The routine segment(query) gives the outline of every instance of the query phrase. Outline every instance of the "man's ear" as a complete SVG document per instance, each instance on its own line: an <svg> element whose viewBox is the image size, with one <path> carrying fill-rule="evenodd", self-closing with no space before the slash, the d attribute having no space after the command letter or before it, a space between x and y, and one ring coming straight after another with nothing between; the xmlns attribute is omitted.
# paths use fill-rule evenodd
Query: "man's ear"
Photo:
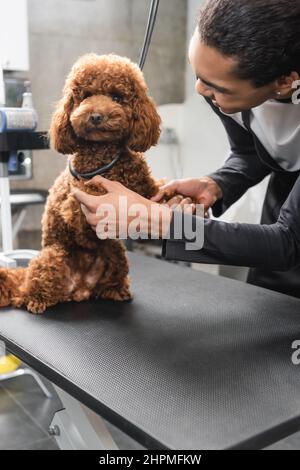
<svg viewBox="0 0 300 470"><path fill-rule="evenodd" d="M56 109L53 115L49 131L51 146L58 152L64 154L69 154L73 153L76 145L76 137L73 129L70 122L70 115L73 108L73 96L69 93L64 96L58 104Z"/></svg>
<svg viewBox="0 0 300 470"><path fill-rule="evenodd" d="M300 78L300 74L296 71L291 73L289 76L283 76L276 81L276 91L279 95L279 93L284 96L285 95L289 93L296 88L298 88L293 85L298 82L299 82Z"/></svg>
<svg viewBox="0 0 300 470"><path fill-rule="evenodd" d="M144 98L138 97L136 98L133 108L133 120L129 138L127 144L130 149L137 152L144 152L153 146L157 144L160 134L160 129L161 119L157 111L153 100L145 94Z"/></svg>

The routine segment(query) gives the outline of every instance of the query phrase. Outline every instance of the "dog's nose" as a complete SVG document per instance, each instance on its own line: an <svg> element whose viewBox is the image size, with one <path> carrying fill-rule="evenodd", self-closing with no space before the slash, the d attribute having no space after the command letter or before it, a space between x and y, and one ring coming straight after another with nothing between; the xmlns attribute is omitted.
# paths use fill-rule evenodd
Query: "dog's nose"
<svg viewBox="0 0 300 470"><path fill-rule="evenodd" d="M90 121L95 125L99 125L103 119L103 116L101 114L97 113L92 113L90 117Z"/></svg>

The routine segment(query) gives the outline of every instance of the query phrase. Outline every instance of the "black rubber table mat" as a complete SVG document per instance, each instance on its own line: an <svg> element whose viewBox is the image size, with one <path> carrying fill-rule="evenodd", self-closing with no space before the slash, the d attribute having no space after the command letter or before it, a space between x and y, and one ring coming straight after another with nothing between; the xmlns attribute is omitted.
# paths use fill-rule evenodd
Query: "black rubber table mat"
<svg viewBox="0 0 300 470"><path fill-rule="evenodd" d="M149 448L196 449L261 448L299 430L300 426L300 367L292 364L292 343L300 338L300 300L227 279L212 276L139 255L130 255L134 301L127 303L105 301L61 304L48 310L43 316L34 316L24 311L9 309L0 309L0 337L5 340L10 350L42 374Z"/></svg>

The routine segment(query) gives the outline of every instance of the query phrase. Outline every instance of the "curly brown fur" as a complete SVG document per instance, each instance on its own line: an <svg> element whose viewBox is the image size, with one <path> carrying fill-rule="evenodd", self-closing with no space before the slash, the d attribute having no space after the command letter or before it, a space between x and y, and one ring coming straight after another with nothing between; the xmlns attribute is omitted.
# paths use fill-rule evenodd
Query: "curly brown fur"
<svg viewBox="0 0 300 470"><path fill-rule="evenodd" d="M89 54L79 59L73 67L67 79L62 98L53 116L50 131L52 145L60 153L67 154L73 168L80 173L92 171L111 161L120 152L121 157L118 163L103 176L109 179L117 181L148 199L158 191L158 185L153 178L142 153L157 143L160 132L160 119L153 102L149 95L140 69L128 59L113 55L100 56ZM131 298L128 274L128 262L123 244L117 240L99 240L86 221L79 204L72 194L72 189L77 188L94 195L105 194L105 190L98 186L86 187L83 180L78 180L71 175L67 165L66 169L59 175L50 190L42 220L42 250L38 257L32 260L26 269L0 270L0 306L12 305L16 307L26 306L30 312L41 313L48 307L61 302L103 298L117 300L127 300Z"/></svg>

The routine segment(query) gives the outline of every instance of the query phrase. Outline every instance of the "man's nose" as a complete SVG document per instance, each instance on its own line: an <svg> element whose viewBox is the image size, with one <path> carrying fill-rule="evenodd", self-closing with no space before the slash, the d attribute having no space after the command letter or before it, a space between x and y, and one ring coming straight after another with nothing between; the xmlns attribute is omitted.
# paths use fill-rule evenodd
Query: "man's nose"
<svg viewBox="0 0 300 470"><path fill-rule="evenodd" d="M91 113L90 119L91 123L96 126L100 124L102 122L103 118L103 116L101 114L97 113L93 113L92 115Z"/></svg>

